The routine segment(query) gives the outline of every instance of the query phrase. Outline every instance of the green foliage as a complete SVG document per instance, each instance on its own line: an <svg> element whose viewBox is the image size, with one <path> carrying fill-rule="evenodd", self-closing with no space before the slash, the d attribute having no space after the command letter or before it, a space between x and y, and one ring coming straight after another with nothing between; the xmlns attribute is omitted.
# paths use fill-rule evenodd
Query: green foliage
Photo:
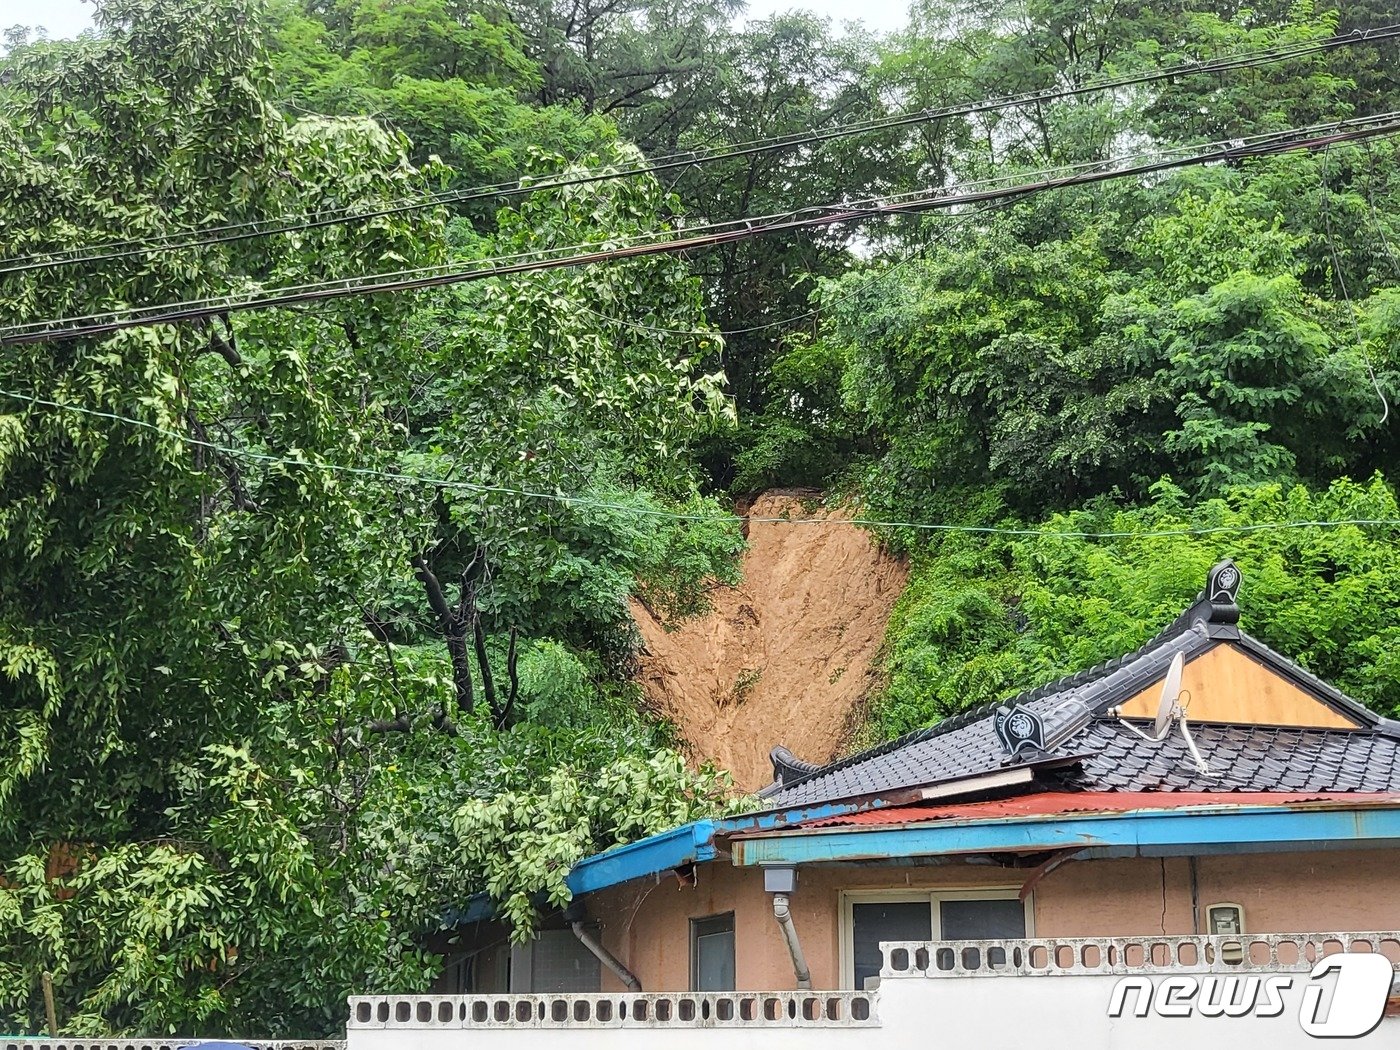
<svg viewBox="0 0 1400 1050"><path fill-rule="evenodd" d="M1142 499L1152 479L1168 472L1194 494L1218 494L1227 486L1277 480L1322 484L1341 473L1366 473L1389 462L1399 433L1393 412L1383 428L1377 385L1392 402L1400 392L1384 334L1370 318L1388 316L1386 297L1337 302L1313 284L1310 234L1289 230L1296 182L1318 172L1310 158L1285 157L1225 175L1172 179L1150 189L1105 191L1082 223L1065 224L1058 211L1066 196L1019 205L926 249L926 264L897 283L855 274L822 289L828 320L819 339L844 366L842 389L851 429L875 433L877 454L857 474L867 498L881 516L933 521L952 514L968 489L999 490L1011 510L1030 515L1110 492Z"/></svg>
<svg viewBox="0 0 1400 1050"><path fill-rule="evenodd" d="M687 444L729 417L721 373L698 371L684 346L707 339L695 285L673 261L433 297L374 297L7 351L0 361L0 389L68 407L14 399L0 405L0 1010L9 1031L37 1031L44 1021L40 974L52 971L65 1031L77 1034L262 1033L310 1036L338 1031L349 992L425 989L441 965L421 945L447 908L485 884L488 872L459 862L450 823L463 798L518 792L565 765L584 783L669 741L618 680L631 595L678 616L701 608L710 578L731 578L741 538L715 501L698 494ZM0 224L7 256L341 208L371 212L441 185L441 167L412 165L407 140L364 117L288 119L272 104L253 0L108 0L92 38L16 49L0 77ZM576 193L567 207L528 198L484 235L459 227L452 244L435 209L100 263L0 275L0 301L14 323L297 284L550 246L650 228L671 206L654 181ZM367 78L462 50L485 91L522 74L510 27L431 5L360 4L346 9ZM448 653L413 560L463 576L473 616ZM645 811L607 834L636 833L685 805L709 804L670 768L657 769ZM504 690L519 646L520 714L494 720L460 695L465 680L482 696L493 666ZM612 314L636 297L652 302L657 321L697 333L676 342L624 337ZM319 464L433 474L489 485L478 496L322 469ZM476 627L485 658L459 662Z"/></svg>
<svg viewBox="0 0 1400 1050"><path fill-rule="evenodd" d="M703 612L711 580L732 580L742 541L735 522L713 498L700 495L691 447L700 436L733 425L724 373L698 367L718 339L705 323L697 285L677 260L657 257L598 267L553 270L459 286L432 297L415 320L415 334L425 349L416 372L417 396L402 406L414 466L476 487L439 493L433 534L421 539L424 569L444 581L461 580L465 619L498 636L513 630L598 651L619 670L633 647L627 600L637 595L664 616ZM464 261L487 254L529 255L568 246L605 248L630 235L663 228L678 204L651 178L631 178L530 195L497 215L498 234L489 240L459 226L456 252ZM620 148L587 159L587 170L601 174L640 159L634 150Z"/></svg>
<svg viewBox="0 0 1400 1050"><path fill-rule="evenodd" d="M562 908L572 897L565 880L572 865L584 857L696 819L752 808L752 800L733 797L729 775L707 767L692 773L679 753L660 751L650 756L626 758L588 774L569 767L556 767L541 783L526 790L502 792L489 800L467 802L456 813L453 823L464 862L485 872L485 887L512 928L512 937L525 941L533 933L539 902Z"/></svg>
<svg viewBox="0 0 1400 1050"><path fill-rule="evenodd" d="M329 5L293 0L279 0L271 7L271 60L278 98L293 111L340 115L373 114L378 121L409 136L415 162L437 156L450 166L456 180L469 187L508 180L522 174L541 148L574 156L611 139L615 133L606 121L581 117L564 106L537 108L524 100L540 85L540 68L524 53L525 39L497 5L444 0L345 0ZM479 221L489 221L489 211L479 206L470 213Z"/></svg>
<svg viewBox="0 0 1400 1050"><path fill-rule="evenodd" d="M1382 711L1400 711L1396 535L1370 526L1164 538L1164 528L1394 515L1400 412L1382 426L1380 396L1400 396L1400 190L1393 146L1378 143L1041 196L954 225L945 218L739 240L693 257L637 259L6 350L0 389L73 407L0 399L0 1011L11 1031L42 1024L41 973L53 971L67 1032L334 1033L348 992L425 989L441 964L421 948L445 910L484 888L503 902L519 936L567 896L567 868L584 854L742 803L713 770L689 773L626 679L634 649L631 601L672 619L703 611L713 582L734 582L741 537L713 488L832 485L869 514L919 523L1039 522L1042 535L1008 543L889 529L884 539L913 553L916 572L889 628L888 686L870 731L891 734L1133 648L1189 600L1213 559L1231 553L1245 570L1250 629ZM1326 36L1334 27L1387 22L1380 9L1135 3L915 4L907 31L881 39L798 13L734 25L728 0L103 0L96 34L65 44L8 34L0 69L0 255L15 256L331 210L378 211L423 192L563 173L616 174L654 157ZM1395 107L1394 60L1369 47L1284 64L740 155L655 178L621 178L420 212L0 277L0 310L12 324L397 270L592 249L716 221L929 187ZM420 487L315 468L315 462L448 479ZM1044 533L1125 531L1102 543Z"/></svg>
<svg viewBox="0 0 1400 1050"><path fill-rule="evenodd" d="M735 492L751 492L775 485L822 486L839 473L859 453L869 451L869 444L857 430L858 414L848 411L842 401L840 383L845 368L847 347L833 339L812 339L800 333L791 336L769 370L769 400L760 415L743 420L746 432L740 439L741 450L735 457L735 476L730 487ZM884 271L851 281L857 294L872 282L884 279L893 271Z"/></svg>
<svg viewBox="0 0 1400 1050"><path fill-rule="evenodd" d="M873 733L888 737L981 703L992 701L1132 650L1148 640L1192 601L1212 563L1227 555L1237 560L1246 581L1241 600L1245 629L1379 712L1400 714L1400 550L1394 525L1269 530L1271 522L1398 518L1400 509L1391 486L1378 477L1363 485L1340 479L1321 491L1275 484L1233 489L1222 497L1199 502L1166 480L1154 486L1151 504L1128 508L1105 499L1044 520L1033 537L994 543L981 538L949 539L917 563L909 588L901 598L887 633L889 686L875 707ZM1076 532L1123 533L1123 538L1099 541L1051 534ZM1159 535L1192 528L1234 530L1206 536Z"/></svg>

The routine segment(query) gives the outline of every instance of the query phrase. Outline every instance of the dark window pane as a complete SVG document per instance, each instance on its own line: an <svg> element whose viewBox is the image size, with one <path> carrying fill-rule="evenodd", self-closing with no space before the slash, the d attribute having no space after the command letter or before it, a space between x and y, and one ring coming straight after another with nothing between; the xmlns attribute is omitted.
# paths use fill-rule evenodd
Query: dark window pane
<svg viewBox="0 0 1400 1050"><path fill-rule="evenodd" d="M692 920L692 963L691 984L694 991L735 991L735 942L733 912L703 919Z"/></svg>
<svg viewBox="0 0 1400 1050"><path fill-rule="evenodd" d="M945 900L940 902L941 940L1017 939L1025 937L1025 908L1022 901L1015 899L976 899L972 900ZM995 948L989 955L989 961L995 964L1005 964L1004 952Z"/></svg>
<svg viewBox="0 0 1400 1050"><path fill-rule="evenodd" d="M581 943L571 931L541 931L531 946L531 993L563 993L598 992L601 986L600 962L588 948Z"/></svg>
<svg viewBox="0 0 1400 1050"><path fill-rule="evenodd" d="M852 904L855 989L863 989L866 978L878 977L883 963L880 942L931 940L931 913L928 900L912 902L877 902Z"/></svg>

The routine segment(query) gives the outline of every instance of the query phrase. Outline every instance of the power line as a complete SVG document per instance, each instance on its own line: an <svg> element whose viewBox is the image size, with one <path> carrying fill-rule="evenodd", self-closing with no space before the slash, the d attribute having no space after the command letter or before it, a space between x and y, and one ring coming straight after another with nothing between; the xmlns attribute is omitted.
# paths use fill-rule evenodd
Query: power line
<svg viewBox="0 0 1400 1050"><path fill-rule="evenodd" d="M347 279L323 286L288 292L276 290L262 297L239 300L228 299L181 308L147 307L152 313L83 325L20 330L37 326L66 324L67 318L0 329L0 347L102 335L129 328L202 319L254 309L268 309L359 295L416 290L536 271L611 262L708 247L785 231L812 228L1019 197L1044 191L1222 161L1238 161L1391 134L1400 129L1397 112L1379 116L1275 133L1211 152L1180 156L1140 165L1114 168L992 190L900 201L863 208L824 210L825 214L698 236L682 237L577 255L521 261L513 264L377 281L373 277ZM1326 136L1313 134L1324 130L1334 132ZM1289 137L1313 133L1312 138Z"/></svg>
<svg viewBox="0 0 1400 1050"><path fill-rule="evenodd" d="M716 225L736 227L722 234L669 239L572 256L537 258L510 265L485 266L501 260L479 260L472 270L442 273L447 265L275 289L261 296L238 301L228 296L180 303L120 309L97 314L26 323L0 330L0 346L94 335L147 324L199 319L240 310L277 307L362 293L410 290L518 273L652 255L670 251L712 246L770 233L895 214L912 214L933 208L1005 198L1043 190L1224 159L1233 159L1325 144L1333 139L1299 143L1286 137L1315 129L1296 129L1258 137L1254 146L1239 144L1213 154L1188 156L1147 165L1012 187L1006 190L949 195L923 200L903 199L876 207L848 209L816 208L802 210L822 213L803 221L782 216L779 221L753 226L762 219L744 219ZM96 324L59 328L54 326L101 317L109 319ZM1357 125L1366 121L1345 121L1322 126L1330 130ZM1368 133L1382 133L1395 129L1388 127Z"/></svg>
<svg viewBox="0 0 1400 1050"><path fill-rule="evenodd" d="M844 294L800 314L743 328L706 331L702 329L675 329L652 325L614 316L581 304L571 303L569 308L580 310L608 322L632 329L660 335L728 338L786 326L818 316L822 310L847 302L866 290L900 272L907 266L921 259L933 244L923 244L873 275L868 275L859 286ZM947 228L938 230L933 243L974 219L1012 202L1008 200L987 205L960 215L949 224Z"/></svg>
<svg viewBox="0 0 1400 1050"><path fill-rule="evenodd" d="M838 204L806 206L787 211L702 224L677 230L673 228L644 231L612 239L629 245L650 243L682 233L689 235L709 230L748 229L811 214L822 215L859 206L918 199L928 192L919 190L890 195L874 196ZM0 336L77 322L139 315L144 311L190 307L227 302L231 298L225 294L162 304L114 308L83 315L70 315L55 319L24 322L0 328ZM277 287L260 294L283 294L313 289L343 286L352 281L370 281L442 273L460 265L461 259L434 265ZM535 260L596 247L597 241L543 247L531 250L467 260L472 267L493 266L521 259ZM1090 161L1072 165L1007 173L968 183L965 188L988 188L1011 183L1018 178L1103 167L1106 161ZM1159 152L1133 154L1116 158L1114 162L1163 155ZM676 330L670 334L740 334L697 331L692 333ZM781 321L739 331L746 332L776 326ZM1195 147L1177 147L1173 152L1184 152Z"/></svg>
<svg viewBox="0 0 1400 1050"><path fill-rule="evenodd" d="M227 295L164 304L119 308L88 314L19 324L0 329L0 346L6 337L81 321L135 317L146 311L183 309L188 307L217 306L222 314L236 300ZM878 197L837 205L805 207L791 211L708 224L687 231L731 229L761 233L780 226L780 220L790 220L804 214L830 215L840 210L881 201L894 210L897 202L913 201L926 191L914 191L887 197ZM246 308L267 303L270 297L305 291L329 289L372 290L374 285L352 283L442 274L457 263L452 263L268 289L261 298L249 297L242 306ZM1178 147L1164 152L1142 153L1120 158L1000 176L972 184L968 187L999 186L1013 178L1099 168L1146 156L1188 155L1210 146L1220 146L1226 143L1210 143ZM1331 130L1398 116L1398 112L1358 120L1337 122L1306 129L1292 129L1255 136L1248 140L1231 140L1234 149L1286 140L1289 136L1322 129ZM559 254L594 246L583 243L471 260L472 267L480 268L519 259L550 262L542 257L549 253ZM676 232L672 230L644 231L624 240L646 243ZM935 207L940 203L956 203L972 198L966 194L957 197L944 195L925 202ZM505 271L499 266L484 275L489 276ZM476 270L461 271L470 277ZM781 223L782 228L789 228L793 223ZM674 236L664 243L677 243Z"/></svg>
<svg viewBox="0 0 1400 1050"><path fill-rule="evenodd" d="M1344 47L1387 40L1400 35L1400 23L1300 44L1285 45L1199 62L1185 63L1143 74L1091 81L1081 84L840 125L824 130L750 141L736 146L676 154L636 165L566 178L516 181L422 196L368 211L330 211L185 230L162 238L128 239L46 253L0 259L0 275L70 265L114 261L158 251L172 251L391 216L417 210L582 185L733 159L910 125L1064 100L1086 94L1142 85L1188 76L1211 74L1299 58ZM303 221L263 228L296 217Z"/></svg>
<svg viewBox="0 0 1400 1050"><path fill-rule="evenodd" d="M138 427L179 441L187 445L255 462L304 470L309 469L404 484L416 484L483 494L494 494L677 521L710 522L717 516L633 505L581 496L500 485L489 485L446 478L272 455L203 440L142 419L0 389L0 396L37 407L50 408ZM932 532L1056 539L1135 539L1208 536L1224 534L1239 535L1310 528L1361 527L1400 527L1400 518L1356 518L1304 520L1133 531L1056 530L881 520L863 517L763 517L730 515L731 520L752 523L815 526L843 525L866 528L907 529Z"/></svg>
<svg viewBox="0 0 1400 1050"><path fill-rule="evenodd" d="M1095 169L1146 157L1168 157L1217 146L1267 143L1312 130L1342 128L1400 116L1400 111L1363 118L1262 134L1245 139L1185 145L1100 160L1006 173L962 184L962 192L993 187L1034 176ZM770 224L809 214L826 214L877 203L890 204L925 197L929 191L917 190L825 205L812 205L781 212L706 223L686 228L643 231L616 239L631 244L646 243L680 233L692 234L707 230L753 229L756 224ZM226 294L163 304L115 308L84 315L70 315L55 319L19 323L0 329L0 336L76 322L138 315L144 311L221 304L232 301ZM260 294L271 295L314 289L349 286L350 281L370 281L442 273L459 264L457 260L429 266L333 279L268 289ZM521 259L534 259L595 247L596 241L562 245L468 260L474 267L489 266ZM785 322L773 322L738 331L699 334L740 334L775 326ZM932 199L963 200L943 194ZM669 334L695 334L681 330L671 330ZM251 298L250 303L262 302Z"/></svg>

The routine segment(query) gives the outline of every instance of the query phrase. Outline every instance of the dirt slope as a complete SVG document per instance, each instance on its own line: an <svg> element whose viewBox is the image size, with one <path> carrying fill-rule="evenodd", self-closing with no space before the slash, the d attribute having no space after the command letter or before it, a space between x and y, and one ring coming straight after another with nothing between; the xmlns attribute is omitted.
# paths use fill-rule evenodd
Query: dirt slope
<svg viewBox="0 0 1400 1050"><path fill-rule="evenodd" d="M712 613L668 632L639 604L632 608L645 644L640 681L649 699L678 726L697 759L712 759L732 772L739 787L752 790L772 781L768 750L779 742L807 761L826 761L838 751L871 684L871 664L882 639L891 608L906 582L905 565L881 552L866 533L855 527L749 522L741 585L715 591ZM800 499L815 494L776 490L759 496L748 511L749 517L841 517L840 511L806 511Z"/></svg>

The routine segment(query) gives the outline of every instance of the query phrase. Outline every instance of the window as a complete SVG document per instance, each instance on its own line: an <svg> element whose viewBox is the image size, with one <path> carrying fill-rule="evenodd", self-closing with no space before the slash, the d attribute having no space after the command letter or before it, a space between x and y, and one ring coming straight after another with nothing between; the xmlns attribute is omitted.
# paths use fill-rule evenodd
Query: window
<svg viewBox="0 0 1400 1050"><path fill-rule="evenodd" d="M853 891L843 894L843 917L841 933L842 983L847 988L863 989L868 978L878 977L882 964L881 941L970 940L1026 937L1031 934L1031 902L1019 900L1019 888L958 891Z"/></svg>
<svg viewBox="0 0 1400 1050"><path fill-rule="evenodd" d="M576 937L570 930L547 930L538 932L533 940L525 944L513 946L509 974L510 990L515 993L564 993L597 992L601 987L600 961Z"/></svg>
<svg viewBox="0 0 1400 1050"><path fill-rule="evenodd" d="M735 991L735 951L734 912L691 920L691 991Z"/></svg>

